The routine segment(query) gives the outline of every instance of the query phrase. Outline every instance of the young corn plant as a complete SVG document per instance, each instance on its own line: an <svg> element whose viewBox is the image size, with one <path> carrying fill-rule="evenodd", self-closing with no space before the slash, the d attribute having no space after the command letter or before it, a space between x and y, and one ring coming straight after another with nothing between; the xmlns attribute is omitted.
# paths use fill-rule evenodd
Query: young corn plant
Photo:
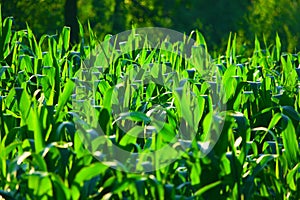
<svg viewBox="0 0 300 200"><path fill-rule="evenodd" d="M238 48L236 35L230 34L225 55L210 59L207 55L200 61L177 52L183 52L185 44L195 36L195 43L191 52L206 55L208 50L205 40L200 32L194 31L180 43L165 42L163 47L152 47L147 36L133 34L119 42L112 42L115 37L107 35L103 42L98 41L89 24L87 29L89 37L85 38L84 26L80 25L81 42L77 45L70 45L70 28L64 27L58 35L45 35L37 39L28 25L25 30L16 31L12 29L13 18L0 19L0 198L9 199L262 199L300 199L300 154L299 150L300 130L300 90L299 55L281 52L280 36L276 36L274 45L268 46L267 41L260 42L255 37L253 55L246 58ZM115 163L115 167L111 168L98 161L83 142L76 122L76 105L91 106L94 125L99 125L110 142L129 152L136 153L147 153L171 144L167 152L170 155L180 142L188 147L174 161L154 171L145 172L150 162L138 162L136 166L129 162L126 166ZM215 145L207 155L203 156L203 141L210 132L219 134ZM95 67L87 71L88 60L94 52L103 51L109 53L102 59L95 60ZM217 72L207 79L211 74L201 70L205 69L202 64L211 62ZM215 116L213 110L218 105L226 105L226 109ZM90 144L90 148L104 152L100 142ZM196 131L195 138L189 138L181 130ZM83 103L79 99L80 95L91 96ZM84 93L87 87L95 88L93 93ZM132 168L136 168L140 173L125 173ZM223 98L215 98L218 91ZM87 82L89 72L92 78ZM185 127L179 122L186 121ZM217 129L222 121L222 129Z"/></svg>

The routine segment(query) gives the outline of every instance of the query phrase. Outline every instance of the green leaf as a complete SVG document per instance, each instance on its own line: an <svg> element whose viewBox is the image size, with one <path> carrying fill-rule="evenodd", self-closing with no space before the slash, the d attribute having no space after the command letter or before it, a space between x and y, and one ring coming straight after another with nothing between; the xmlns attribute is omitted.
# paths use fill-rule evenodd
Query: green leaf
<svg viewBox="0 0 300 200"><path fill-rule="evenodd" d="M280 38L277 32L276 35L276 55L277 57L276 58L278 62L280 59L281 47L281 43Z"/></svg>
<svg viewBox="0 0 300 200"><path fill-rule="evenodd" d="M1 27L0 44L0 61L1 61L7 57L10 52L9 43L11 38L12 32L12 26L13 18L11 17L9 17L4 19L3 24L1 21ZM1 15L0 17L2 17ZM2 22L2 19L1 20Z"/></svg>
<svg viewBox="0 0 300 200"><path fill-rule="evenodd" d="M300 122L300 117L299 113L295 111L295 109L291 106L282 106L283 111L284 112L282 113L287 115L291 118L299 122Z"/></svg>
<svg viewBox="0 0 300 200"><path fill-rule="evenodd" d="M28 124L28 129L33 131L34 133L34 138L35 152L40 152L45 147L45 143L44 136L42 128L42 123L37 105L34 105L36 106L31 107L29 116L27 120Z"/></svg>
<svg viewBox="0 0 300 200"><path fill-rule="evenodd" d="M69 79L65 85L64 90L59 99L58 105L56 111L55 120L57 120L61 111L62 111L63 107L65 106L71 95L72 94L75 87L75 83L72 81L70 80Z"/></svg>
<svg viewBox="0 0 300 200"><path fill-rule="evenodd" d="M194 163L192 166L190 177L191 179L191 183L192 185L196 185L200 183L201 169L200 163Z"/></svg>
<svg viewBox="0 0 300 200"><path fill-rule="evenodd" d="M32 161L38 169L40 171L47 172L48 170L47 171L47 166L46 162L42 156L43 155L37 154L32 154L33 161L32 159Z"/></svg>
<svg viewBox="0 0 300 200"><path fill-rule="evenodd" d="M221 184L223 182L221 181L217 181L213 183L211 183L203 187L197 191L195 193L196 196L200 196L207 191Z"/></svg>
<svg viewBox="0 0 300 200"><path fill-rule="evenodd" d="M282 135L283 143L285 150L284 155L286 155L287 159L291 166L292 162L293 163L299 162L299 148L298 144L297 135L294 127L292 122L286 115L282 115L282 119L287 122L287 127L283 130Z"/></svg>
<svg viewBox="0 0 300 200"><path fill-rule="evenodd" d="M269 124L268 129L270 130L271 129L278 123L282 116L281 113L276 113L271 120L271 122Z"/></svg>
<svg viewBox="0 0 300 200"><path fill-rule="evenodd" d="M106 108L109 112L110 114L111 112L112 96L114 89L112 86L111 88L110 88L107 90L103 99L103 104L104 108Z"/></svg>
<svg viewBox="0 0 300 200"><path fill-rule="evenodd" d="M176 134L175 127L173 125L163 122L159 121L155 121L154 124L154 126L158 132L162 137L165 142L169 143L175 140L173 139L176 139Z"/></svg>
<svg viewBox="0 0 300 200"><path fill-rule="evenodd" d="M122 138L119 144L122 146L126 147L129 144L135 144L138 137L139 136L144 132L144 128L141 126L135 126L127 132Z"/></svg>
<svg viewBox="0 0 300 200"><path fill-rule="evenodd" d="M51 178L53 191L53 197L57 199L71 199L71 194L69 189L63 182L59 176L55 174L51 174Z"/></svg>
<svg viewBox="0 0 300 200"><path fill-rule="evenodd" d="M28 176L28 187L29 189L34 191L34 196L38 197L41 199L45 199L46 195L51 196L53 195L52 190L52 186L51 181L49 177L48 173L42 172L44 173L39 172L35 172L29 175Z"/></svg>
<svg viewBox="0 0 300 200"><path fill-rule="evenodd" d="M65 51L68 51L69 47L70 39L70 27L64 27L62 31L63 43L63 47Z"/></svg>
<svg viewBox="0 0 300 200"><path fill-rule="evenodd" d="M297 190L297 186L296 184L298 183L294 183L298 180L295 181L295 174L300 173L298 172L300 168L299 162L292 170L288 172L286 179L287 183L292 190L295 191Z"/></svg>
<svg viewBox="0 0 300 200"><path fill-rule="evenodd" d="M226 62L229 64L231 64L231 58L230 60L231 56L231 41L232 33L230 32L227 45L226 54Z"/></svg>
<svg viewBox="0 0 300 200"><path fill-rule="evenodd" d="M90 165L83 168L77 173L75 177L73 185L74 184L78 183L77 184L81 185L86 181L91 181L92 178L96 176L100 176L102 174L107 170L107 166L106 166L99 162L91 164Z"/></svg>
<svg viewBox="0 0 300 200"><path fill-rule="evenodd" d="M145 122L143 123L147 124L151 122L151 119L145 114L141 112L131 111L132 112L121 113L119 116L120 120L124 119L128 119L139 122Z"/></svg>

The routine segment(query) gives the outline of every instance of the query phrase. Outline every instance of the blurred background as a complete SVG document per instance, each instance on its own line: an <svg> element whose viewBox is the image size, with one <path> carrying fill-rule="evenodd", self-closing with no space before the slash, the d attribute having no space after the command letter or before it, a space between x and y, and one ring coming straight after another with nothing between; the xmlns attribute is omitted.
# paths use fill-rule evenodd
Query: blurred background
<svg viewBox="0 0 300 200"><path fill-rule="evenodd" d="M300 8L300 0L214 0L210 1L198 0L85 0L1 0L2 12L3 17L14 16L14 29L18 30L26 28L26 21L33 31L38 37L45 33L50 34L59 33L63 26L67 25L72 27L72 39L74 42L78 41L78 29L77 18L86 28L89 20L91 26L101 41L106 34L115 34L132 28L132 26L139 27L147 27L152 26L168 28L189 34L193 30L198 29L204 36L207 40L209 51L223 53L228 40L230 32L237 34L238 44L241 49L246 48L251 48L254 43L255 34L262 41L267 40L267 46L272 44L275 40L276 33L278 33L282 41L283 50L296 53L299 48L300 18L299 12Z"/></svg>

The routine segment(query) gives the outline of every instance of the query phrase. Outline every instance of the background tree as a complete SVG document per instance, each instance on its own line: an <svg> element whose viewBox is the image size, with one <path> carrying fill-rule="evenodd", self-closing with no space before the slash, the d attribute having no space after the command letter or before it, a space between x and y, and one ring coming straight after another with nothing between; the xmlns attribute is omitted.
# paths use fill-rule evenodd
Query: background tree
<svg viewBox="0 0 300 200"><path fill-rule="evenodd" d="M45 33L50 34L54 34L63 27L64 23L64 1L58 0L42 0L44 1L38 0L1 0L0 2L2 6L2 13L3 17L14 16L14 29L18 30L26 28L26 21L30 27L35 33L38 37Z"/></svg>
<svg viewBox="0 0 300 200"><path fill-rule="evenodd" d="M239 44L253 44L254 36L257 35L261 40L263 33L267 40L272 40L278 32L286 49L294 52L300 48L299 40L300 24L300 15L297 13L300 8L300 0L247 0L243 1L235 0L230 1L226 0L216 0L211 3L203 0L154 0L150 1L146 0L42 0L1 0L2 8L4 17L9 16L14 16L15 20L15 29L21 29L26 28L26 21L38 37L42 34L54 34L61 29L66 24L72 27L72 41L76 41L78 30L77 26L74 20L77 15L82 24L86 25L88 20L100 39L101 40L105 34L115 34L132 28L132 24L136 27L155 26L164 27L187 33L194 29L200 30L206 38L210 51L224 52L229 32L237 33Z"/></svg>
<svg viewBox="0 0 300 200"><path fill-rule="evenodd" d="M261 40L264 36L267 40L271 40L275 38L276 33L278 33L282 41L282 45L285 50L296 52L300 47L299 41L300 23L300 17L299 13L300 5L300 0L254 0L252 3L248 13L247 20L248 18L247 24L249 27L249 31L246 37L252 37L256 33Z"/></svg>
<svg viewBox="0 0 300 200"><path fill-rule="evenodd" d="M64 7L64 11L65 25L71 27L71 38L70 38L72 43L78 43L79 39L79 26L77 16L78 15L77 10L77 0L66 0Z"/></svg>

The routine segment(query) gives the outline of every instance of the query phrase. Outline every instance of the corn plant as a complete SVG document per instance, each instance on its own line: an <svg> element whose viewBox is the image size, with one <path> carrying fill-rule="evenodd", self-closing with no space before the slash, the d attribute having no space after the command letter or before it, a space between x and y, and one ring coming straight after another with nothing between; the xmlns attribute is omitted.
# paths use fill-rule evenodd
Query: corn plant
<svg viewBox="0 0 300 200"><path fill-rule="evenodd" d="M199 72L200 65L192 66L187 62L189 58L172 52L182 51L182 45L194 36L196 43L192 51L199 51L200 47L208 52L204 37L197 31L192 32L182 43L172 44L166 42L164 48L150 48L148 39L137 35L130 35L122 44L108 43L113 37L108 35L101 43L88 24L89 38L84 38L84 27L80 24L81 43L73 46L70 43L70 28L64 27L60 33L55 35L45 35L37 39L28 25L25 30L12 30L13 18L0 19L0 190L0 198L9 199L262 199L300 199L300 167L299 163L300 117L300 80L299 55L282 52L280 38L276 36L274 45L268 45L266 40L262 43L256 39L252 57L246 57L236 49L236 36L230 35L226 52L221 56L208 60L216 69L216 76L210 80L205 79L206 75ZM91 93L95 126L99 125L110 142L129 152L149 152L170 143L177 147L173 137L181 137L189 147L171 163L154 171L144 172L150 165L146 162L136 165L121 166L117 162L112 169L97 159L88 149L102 150L101 143L93 144L88 148L83 143L80 134L80 127L76 127L76 109L74 105L85 106L91 101L81 102L79 98L82 93L86 96L84 87L93 87L95 92ZM80 82L86 75L83 64L98 47L102 50L109 48L116 50L109 57L94 62L100 62L92 69L93 83ZM201 156L202 140L211 128L209 124L221 122L224 123L215 146L205 157ZM193 140L180 135L180 120L181 116L188 122L186 128L198 132ZM227 106L215 119L212 111L217 102ZM195 103L187 91L187 87L191 88L199 106L192 113L189 109ZM134 41L143 41L142 48L133 52ZM118 168L129 169L136 167L141 173L130 173ZM154 77L156 81L166 83L162 85L147 81L147 77ZM125 78L136 81L126 85L119 85ZM161 125L157 119L161 116L165 117L167 123ZM216 99L215 94L220 88L222 99ZM137 138L138 134L150 134L151 137ZM162 105L161 113L157 113L156 105ZM136 70L142 66L146 66L144 70ZM197 123L197 126L189 127L188 125ZM99 47L99 43L108 45ZM82 87L75 87L78 82ZM128 110L122 110L126 105Z"/></svg>

